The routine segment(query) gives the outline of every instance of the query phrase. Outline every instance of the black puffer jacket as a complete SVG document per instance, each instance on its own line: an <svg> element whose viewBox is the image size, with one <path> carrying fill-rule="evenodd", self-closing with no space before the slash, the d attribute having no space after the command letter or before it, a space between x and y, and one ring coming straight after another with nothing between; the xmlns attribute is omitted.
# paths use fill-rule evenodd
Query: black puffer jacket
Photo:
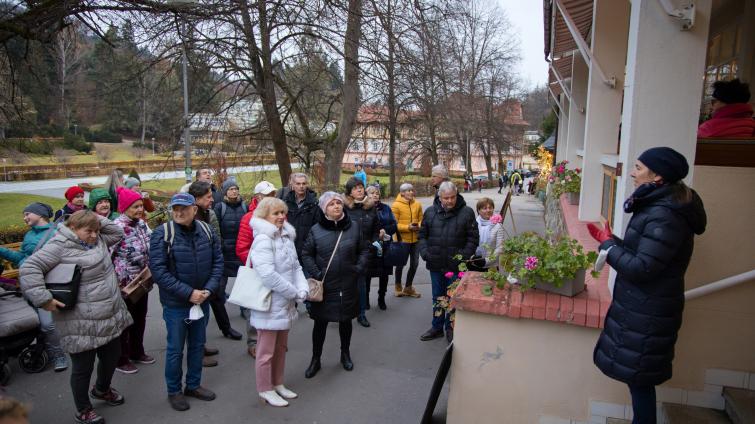
<svg viewBox="0 0 755 424"><path fill-rule="evenodd" d="M222 248L224 260L224 266L223 277L236 277L238 268L242 265L235 253L235 249L239 228L240 222L245 213L247 208L244 202L239 201L235 203L223 202L214 206L215 213L218 219L220 230L220 234L222 241ZM223 209L225 209L225 214L223 214Z"/></svg>
<svg viewBox="0 0 755 424"><path fill-rule="evenodd" d="M361 231L362 237L368 246L369 252L369 257L364 276L369 277L375 277L379 276L383 273L382 266L382 261L378 261L377 250L371 243L378 240L380 226L375 203L369 196L366 196L364 202L358 204L352 196L345 195L345 209L348 209L350 219L358 225Z"/></svg>
<svg viewBox="0 0 755 424"><path fill-rule="evenodd" d="M612 303L605 318L604 327L594 351L594 363L608 376L628 384L648 386L661 384L672 376L672 364L677 333L681 325L684 302L684 277L693 249L693 234L702 234L706 225L706 216L702 201L693 190L691 203L681 204L674 199L674 186L664 186L656 189L647 196L635 200L633 210L623 241L615 237L601 244L600 250L610 249L607 262L617 272Z"/></svg>
<svg viewBox="0 0 755 424"><path fill-rule="evenodd" d="M443 209L439 197L435 197L434 204L425 210L419 234L419 253L425 262L428 270L438 272L457 271L459 261L452 258L460 253L463 258L469 258L473 256L479 243L479 232L474 212L471 208L467 207L463 197L457 193L457 199L455 207L447 211Z"/></svg>
<svg viewBox="0 0 755 424"><path fill-rule="evenodd" d="M303 268L306 277L324 281L324 296L322 302L312 302L309 317L315 320L323 320L331 322L347 321L357 317L359 301L357 285L357 276L364 272L368 258L368 251L367 246L361 236L359 226L351 221L348 210L344 209L344 218L337 222L328 220L318 207L318 223L313 226L303 246L302 255ZM342 230L343 235L326 277L324 274L339 235Z"/></svg>
<svg viewBox="0 0 755 424"><path fill-rule="evenodd" d="M312 227L316 222L317 213L319 208L316 193L309 189L304 199L301 204L297 204L296 199L296 195L293 190L289 190L282 199L286 204L288 208L287 221L295 228L297 236L295 240L295 245L297 253L301 263L301 254L303 245Z"/></svg>

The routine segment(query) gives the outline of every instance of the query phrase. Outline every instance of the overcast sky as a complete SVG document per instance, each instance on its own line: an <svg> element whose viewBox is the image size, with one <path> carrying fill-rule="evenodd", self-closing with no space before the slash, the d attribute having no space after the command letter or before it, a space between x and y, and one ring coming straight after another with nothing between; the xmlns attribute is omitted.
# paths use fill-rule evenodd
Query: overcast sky
<svg viewBox="0 0 755 424"><path fill-rule="evenodd" d="M530 87L545 83L547 78L547 63L544 59L543 10L543 2L538 0L490 0L497 2L500 8L504 10L509 20L514 27L521 42L520 50L521 58L518 68L519 73L525 86Z"/></svg>

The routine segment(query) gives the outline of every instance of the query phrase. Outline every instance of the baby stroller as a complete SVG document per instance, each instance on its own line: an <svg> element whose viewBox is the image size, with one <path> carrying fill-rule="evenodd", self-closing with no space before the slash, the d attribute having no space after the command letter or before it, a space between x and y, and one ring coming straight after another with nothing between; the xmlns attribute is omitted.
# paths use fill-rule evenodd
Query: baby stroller
<svg viewBox="0 0 755 424"><path fill-rule="evenodd" d="M28 373L37 373L43 371L47 365L48 361L45 345L41 339L40 323L36 312L22 296L20 292L0 288L0 385L4 386L9 382L12 371L8 363L10 356L17 356L20 368Z"/></svg>

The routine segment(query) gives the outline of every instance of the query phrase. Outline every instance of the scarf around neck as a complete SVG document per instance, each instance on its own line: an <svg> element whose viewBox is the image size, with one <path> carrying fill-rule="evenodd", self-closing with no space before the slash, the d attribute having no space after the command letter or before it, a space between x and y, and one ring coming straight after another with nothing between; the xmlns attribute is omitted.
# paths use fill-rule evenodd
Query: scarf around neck
<svg viewBox="0 0 755 424"><path fill-rule="evenodd" d="M488 218L487 220L478 215L476 219L478 224L479 234L479 245L476 254L484 257L487 256L487 250L485 246L489 246L492 245L490 238L491 232L495 224L493 224Z"/></svg>
<svg viewBox="0 0 755 424"><path fill-rule="evenodd" d="M75 212L85 209L87 207L84 205L75 205L70 202L68 202L67 205L68 209L72 211L72 213Z"/></svg>
<svg viewBox="0 0 755 424"><path fill-rule="evenodd" d="M645 183L637 187L637 188L632 194L624 203L624 211L627 213L633 213L635 210L637 200L646 197L657 189L665 185L661 182L648 182L650 183Z"/></svg>

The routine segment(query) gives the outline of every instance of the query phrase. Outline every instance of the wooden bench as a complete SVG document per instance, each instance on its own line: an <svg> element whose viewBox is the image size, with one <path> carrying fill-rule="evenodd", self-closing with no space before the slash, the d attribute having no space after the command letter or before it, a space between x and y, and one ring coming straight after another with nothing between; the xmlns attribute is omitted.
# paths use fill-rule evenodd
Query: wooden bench
<svg viewBox="0 0 755 424"><path fill-rule="evenodd" d="M4 269L2 273L2 278L13 279L19 279L19 269L15 268L13 264L6 260L0 259L4 265ZM12 243L3 245L1 246L12 250L20 250L22 243L18 241L17 243Z"/></svg>

